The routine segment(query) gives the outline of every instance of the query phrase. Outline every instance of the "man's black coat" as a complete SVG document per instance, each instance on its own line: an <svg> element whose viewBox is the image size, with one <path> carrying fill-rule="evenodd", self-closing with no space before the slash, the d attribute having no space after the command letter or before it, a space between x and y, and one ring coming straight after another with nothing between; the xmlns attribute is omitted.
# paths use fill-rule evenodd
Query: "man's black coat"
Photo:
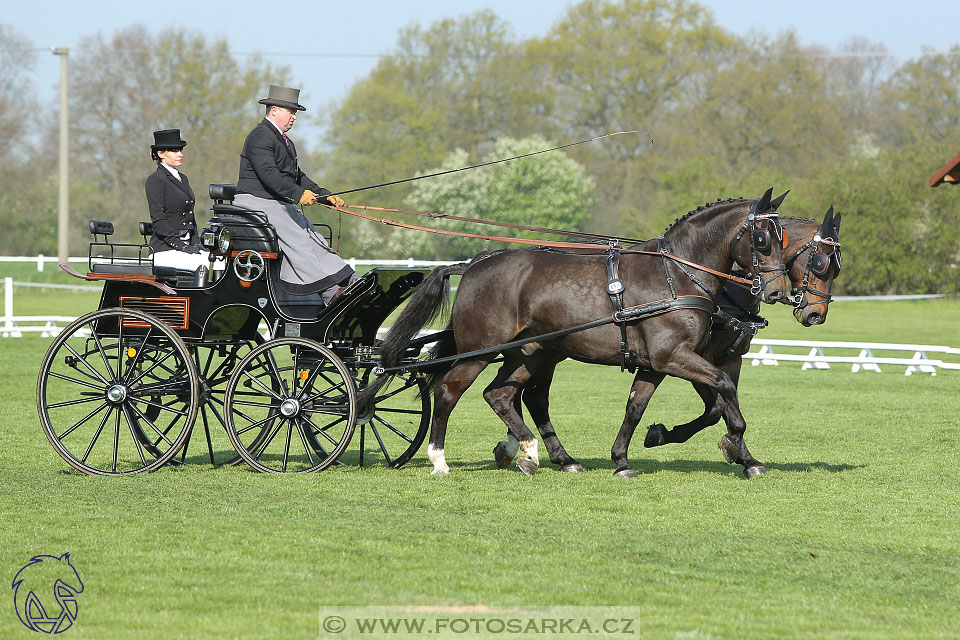
<svg viewBox="0 0 960 640"><path fill-rule="evenodd" d="M181 181L165 168L158 166L157 170L147 178L145 185L146 196L153 228L153 235L150 241L151 248L155 251L182 250L189 244L198 244L195 242L189 243L179 239L185 231L191 232L192 237L196 238L196 223L194 215L195 195L185 174L180 173Z"/></svg>
<svg viewBox="0 0 960 640"><path fill-rule="evenodd" d="M279 130L265 118L246 136L241 153L239 176L237 184L237 193L247 193L258 197L298 204L305 190L310 190L322 197L332 192L322 188L303 173L299 168L296 149L291 140L288 148Z"/></svg>

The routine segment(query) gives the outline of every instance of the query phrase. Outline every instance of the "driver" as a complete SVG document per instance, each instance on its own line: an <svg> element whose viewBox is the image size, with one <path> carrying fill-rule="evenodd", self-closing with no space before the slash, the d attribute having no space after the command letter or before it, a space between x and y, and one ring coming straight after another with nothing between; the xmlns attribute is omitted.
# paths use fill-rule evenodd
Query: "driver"
<svg viewBox="0 0 960 640"><path fill-rule="evenodd" d="M286 135L296 121L298 112L306 109L298 103L300 89L271 85L268 97L258 102L266 106L265 117L246 137L241 153L237 193L234 202L241 206L264 212L276 229L284 258L280 270L280 286L289 293L300 295L321 293L324 303L328 304L355 278L355 273L338 254L334 252L296 205L306 206L319 203L342 206L343 200L315 183L300 170L295 145Z"/></svg>

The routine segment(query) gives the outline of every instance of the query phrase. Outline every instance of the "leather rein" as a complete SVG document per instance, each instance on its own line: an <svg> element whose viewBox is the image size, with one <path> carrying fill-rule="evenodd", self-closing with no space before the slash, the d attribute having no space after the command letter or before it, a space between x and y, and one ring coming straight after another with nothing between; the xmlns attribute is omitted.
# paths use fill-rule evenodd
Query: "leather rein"
<svg viewBox="0 0 960 640"><path fill-rule="evenodd" d="M390 226L446 235L561 249L578 249L607 250L596 243L537 240L477 234L412 225L385 218L379 218L349 210L345 207L375 211L411 214L440 219L446 219L539 232L601 240L605 241L607 248L623 253L656 256L669 259L734 283L750 287L752 292L758 293L766 283L759 273L753 278L745 278L721 272L669 253L665 250L648 251L619 246L620 240L638 244L646 241L630 238L586 233L520 225L496 221L467 218L451 215L356 205L345 205L341 207L325 204L324 206L339 212ZM749 214L748 220L740 230L734 245L749 226L752 261L756 270L759 266L753 234L757 220L771 219L776 220L777 212L759 214ZM772 271L786 271L786 267L782 264L758 269L763 272Z"/></svg>

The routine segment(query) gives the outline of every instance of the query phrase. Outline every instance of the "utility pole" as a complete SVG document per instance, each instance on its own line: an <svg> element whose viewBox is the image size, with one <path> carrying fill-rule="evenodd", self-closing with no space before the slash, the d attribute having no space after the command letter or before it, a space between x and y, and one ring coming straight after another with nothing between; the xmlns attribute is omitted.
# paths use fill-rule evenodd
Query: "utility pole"
<svg viewBox="0 0 960 640"><path fill-rule="evenodd" d="M52 49L53 55L61 56L60 103L59 169L59 199L58 222L58 263L65 264L68 260L69 208L69 174L68 151L68 47L63 46Z"/></svg>

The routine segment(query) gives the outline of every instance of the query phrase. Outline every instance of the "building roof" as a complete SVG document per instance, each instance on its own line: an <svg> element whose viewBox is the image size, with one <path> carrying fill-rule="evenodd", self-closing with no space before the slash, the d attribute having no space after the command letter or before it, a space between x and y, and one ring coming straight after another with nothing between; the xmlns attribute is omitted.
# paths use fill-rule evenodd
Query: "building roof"
<svg viewBox="0 0 960 640"><path fill-rule="evenodd" d="M935 187L943 183L955 184L960 183L960 153L940 169L928 182L930 187Z"/></svg>

